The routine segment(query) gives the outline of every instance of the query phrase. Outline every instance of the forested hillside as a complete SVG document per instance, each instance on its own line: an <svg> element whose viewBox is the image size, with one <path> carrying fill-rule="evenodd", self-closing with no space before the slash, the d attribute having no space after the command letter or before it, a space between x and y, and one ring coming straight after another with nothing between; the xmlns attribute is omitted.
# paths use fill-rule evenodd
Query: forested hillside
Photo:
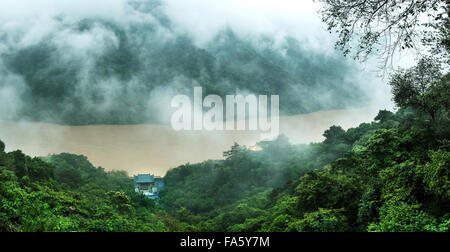
<svg viewBox="0 0 450 252"><path fill-rule="evenodd" d="M323 143L306 146L292 146L280 139L271 143L262 143L263 151L256 153L235 146L227 155L228 159L220 163L209 162L198 165L188 165L170 171L166 177L168 185L164 200L169 211L179 209L176 213L180 218L192 224L193 231L272 231L276 232L295 231L305 232L346 231L389 231L393 232L450 231L450 154L449 150L450 124L448 115L449 107L449 75L430 86L429 91L417 98L423 101L422 107L418 105L400 109L397 113L381 110L373 123L363 123L359 127L347 130L334 126L324 133L326 139ZM430 112L420 111L432 103L436 105ZM402 98L406 97L407 93L401 93Z"/></svg>
<svg viewBox="0 0 450 252"><path fill-rule="evenodd" d="M165 177L165 188L158 203L135 192L132 178L125 171L109 171L92 165L86 157L65 153L43 157L31 157L18 150L6 153L5 143L0 141L0 232L48 231L69 232L167 231L286 232L450 232L450 33L450 4L446 1L320 0L320 17L330 32L336 35L336 48L360 61L373 65L373 56L380 60L381 70L390 86L396 108L394 112L383 110L371 121L347 130L336 124L323 133L324 142L293 146L283 135L274 141L258 143L260 152L236 144L223 154L224 159L184 165L170 170ZM376 90L367 96L357 64L325 50L312 50L310 44L283 33L281 41L264 35L247 38L226 27L202 45L187 32L181 32L165 13L159 0L126 0L113 15L62 15L54 14L27 22L23 19L6 20L0 31L0 120L26 120L78 125L165 122L171 114L167 107L173 95L191 92L193 86L201 85L206 94L280 94L281 113L292 114L366 104ZM416 57L415 66L403 69L402 51ZM78 12L93 11L87 7Z"/></svg>
<svg viewBox="0 0 450 252"><path fill-rule="evenodd" d="M361 78L358 65L335 52L331 53L324 50L309 50L312 44L289 37L281 44L268 36L246 38L229 29L225 28L205 44L200 46L190 34L180 32L166 15L159 0L132 1L127 4L129 16L124 20L91 17L78 19L61 15L52 19L53 30L29 43L30 37L0 29L0 89L9 94L0 104L9 110L0 115L1 120L24 120L74 125L109 124L170 123L170 102L173 96L180 94L193 95L193 86L202 86L205 95L212 94L221 96L238 94L280 95L281 114L297 114L329 109L340 109L368 104L368 98Z"/></svg>
<svg viewBox="0 0 450 252"><path fill-rule="evenodd" d="M94 168L85 157L68 154L55 155L44 159L28 157L19 151L4 153L4 144L0 142L0 231L15 232L19 231L32 232L40 231L65 232L75 231L80 232L86 231L95 232L128 231L170 231L163 222L171 223L170 218L164 213L158 214L153 201L147 199L143 196L135 193L132 179L124 172L106 172L101 168Z"/></svg>
<svg viewBox="0 0 450 252"><path fill-rule="evenodd" d="M263 151L255 152L236 144L230 151L224 153L224 160L210 161L199 164L187 164L169 171L165 179L166 187L159 205L134 192L131 178L124 172L107 172L90 164L86 157L67 154L56 155L44 158L31 158L19 151L4 153L5 145L0 142L0 231L302 231L450 231L450 159L449 140L450 134L449 105L450 75L442 76L425 86L425 93L416 93L417 82L410 78L409 87L402 80L418 69L414 68L391 77L394 99L401 108L395 113L381 110L374 121L346 131L337 125L324 132L325 140L321 143L306 145L291 145L286 138L281 137L275 141L259 143ZM431 64L421 70L431 69Z"/></svg>

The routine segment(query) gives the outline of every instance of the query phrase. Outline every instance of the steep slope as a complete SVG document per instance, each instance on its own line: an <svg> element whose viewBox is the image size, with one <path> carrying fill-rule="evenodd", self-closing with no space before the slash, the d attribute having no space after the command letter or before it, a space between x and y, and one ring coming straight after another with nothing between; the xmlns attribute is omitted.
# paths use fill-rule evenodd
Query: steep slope
<svg viewBox="0 0 450 252"><path fill-rule="evenodd" d="M345 59L323 51L311 50L307 42L286 37L282 43L275 43L274 39L263 35L253 38L244 38L226 28L205 45L199 45L189 34L179 32L169 19L158 1L129 1L126 20L89 16L82 18L64 15L55 16L51 19L52 29L36 37L32 32L19 34L6 29L0 33L0 85L1 105L8 106L8 112L1 113L1 119L17 120L22 119L74 125L99 124L131 124L148 122L167 123L171 113L170 100L176 94L192 94L192 86L203 86L205 94L216 94L223 96L230 94L280 94L282 114L296 114L328 109L339 109L363 104L367 100L357 76L357 67Z"/></svg>

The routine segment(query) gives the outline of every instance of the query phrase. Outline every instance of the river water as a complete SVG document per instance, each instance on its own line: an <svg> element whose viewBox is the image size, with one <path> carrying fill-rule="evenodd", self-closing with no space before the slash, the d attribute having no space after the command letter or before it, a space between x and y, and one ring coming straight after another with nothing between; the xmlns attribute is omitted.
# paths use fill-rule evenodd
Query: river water
<svg viewBox="0 0 450 252"><path fill-rule="evenodd" d="M151 173L162 177L170 169L186 163L196 163L211 159L222 159L222 153L230 148L236 142L242 145L253 146L260 140L260 132L246 131L174 131L170 126L152 125L107 125L85 126L64 126L41 123L17 122L0 121L0 139L5 142L8 151L19 149L30 156L45 156L65 152L86 155L94 165L103 167L107 170L125 170L131 175L142 173ZM357 126L363 122L371 122L379 110L375 108L362 108L358 109L323 111L309 114L280 117L280 131L290 139L291 143L297 144L302 143L318 142L323 140L322 133L332 125L339 125L346 129Z"/></svg>

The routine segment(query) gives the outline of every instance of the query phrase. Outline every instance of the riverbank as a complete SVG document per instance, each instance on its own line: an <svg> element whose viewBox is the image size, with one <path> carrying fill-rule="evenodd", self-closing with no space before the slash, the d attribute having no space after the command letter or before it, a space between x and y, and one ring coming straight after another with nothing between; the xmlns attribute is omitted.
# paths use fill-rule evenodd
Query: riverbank
<svg viewBox="0 0 450 252"><path fill-rule="evenodd" d="M63 126L43 123L15 122L0 121L0 139L6 143L8 151L19 149L31 156L45 156L65 152L86 155L94 165L103 167L107 170L126 170L131 175L141 173L152 173L163 177L169 169L187 163L196 163L211 159L221 159L223 151L227 150L236 142L242 145L253 146L260 140L260 131L175 131L169 126L153 125L149 124L141 125L106 125L84 126ZM297 144L323 141L323 131L334 125L339 125L345 129L358 126L360 123L372 121L380 109L374 108L362 108L358 109L323 111L309 114L280 117L280 132L288 137L292 143Z"/></svg>

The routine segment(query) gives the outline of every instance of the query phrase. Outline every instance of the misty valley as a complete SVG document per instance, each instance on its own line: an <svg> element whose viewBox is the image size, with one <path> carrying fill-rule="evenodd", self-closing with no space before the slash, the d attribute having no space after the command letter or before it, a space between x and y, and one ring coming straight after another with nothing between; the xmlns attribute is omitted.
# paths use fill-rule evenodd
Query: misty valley
<svg viewBox="0 0 450 252"><path fill-rule="evenodd" d="M450 232L450 69L450 4L444 1L350 1L236 0L123 0L111 1L3 0L0 4L0 232L184 232L175 243L167 246L215 249L219 247L276 247L283 243L270 235L279 232ZM225 231L228 236L210 234ZM262 235L237 236L254 232Z"/></svg>
<svg viewBox="0 0 450 252"><path fill-rule="evenodd" d="M331 58L325 50L308 50L309 45L290 37L279 47L273 39L262 36L250 40L229 29L219 30L206 45L199 46L196 38L177 30L176 24L172 24L164 12L163 4L153 0L146 0L127 7L137 18L126 16L120 20L112 18L87 17L80 20L61 15L47 20L55 29L44 31L36 37L17 37L6 29L0 30L1 83L0 102L1 120L44 122L64 125L129 124L151 123L170 124L174 110L169 105L175 95L187 95L192 98L193 87L201 86L205 95L217 95L224 99L229 94L280 95L280 113L284 115L302 114L324 110L353 108L370 105L369 92L376 81L361 75L359 66L335 52ZM16 39L22 39L24 43L19 43ZM360 86L361 81L367 85Z"/></svg>

